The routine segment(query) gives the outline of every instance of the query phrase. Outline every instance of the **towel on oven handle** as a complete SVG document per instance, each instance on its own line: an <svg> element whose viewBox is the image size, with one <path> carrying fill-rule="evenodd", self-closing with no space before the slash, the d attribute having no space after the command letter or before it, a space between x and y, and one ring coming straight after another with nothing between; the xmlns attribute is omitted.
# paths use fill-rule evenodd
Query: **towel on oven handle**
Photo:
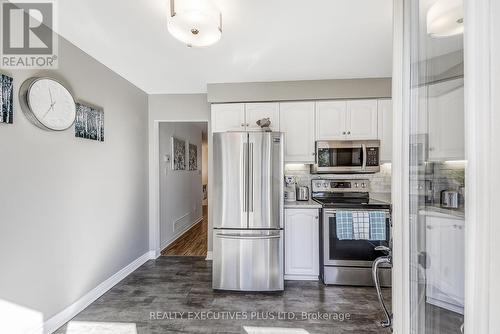
<svg viewBox="0 0 500 334"><path fill-rule="evenodd" d="M344 211L340 210L336 212L336 231L337 239L342 240L353 240L353 215L352 211Z"/></svg>
<svg viewBox="0 0 500 334"><path fill-rule="evenodd" d="M370 229L370 240L377 241L382 241L386 240L386 213L383 211L369 211Z"/></svg>
<svg viewBox="0 0 500 334"><path fill-rule="evenodd" d="M370 219L369 215L367 211L353 211L353 232L354 240L370 240Z"/></svg>

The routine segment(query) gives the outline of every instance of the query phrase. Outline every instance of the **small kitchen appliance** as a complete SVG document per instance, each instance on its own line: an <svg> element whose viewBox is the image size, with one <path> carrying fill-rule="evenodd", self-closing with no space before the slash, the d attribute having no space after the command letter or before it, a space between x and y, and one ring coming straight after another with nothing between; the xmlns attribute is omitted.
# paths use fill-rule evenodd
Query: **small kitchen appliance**
<svg viewBox="0 0 500 334"><path fill-rule="evenodd" d="M297 192L296 199L298 201L308 201L309 199L309 187L305 186L300 186L296 187L296 194Z"/></svg>
<svg viewBox="0 0 500 334"><path fill-rule="evenodd" d="M315 174L342 173L375 173L380 171L380 140L363 140L349 141L339 140L337 141L316 141L316 160L315 164L311 165L311 173Z"/></svg>
<svg viewBox="0 0 500 334"><path fill-rule="evenodd" d="M441 206L445 208L451 208L455 209L459 207L459 202L458 197L459 199L459 193L456 191L445 190L441 192Z"/></svg>
<svg viewBox="0 0 500 334"><path fill-rule="evenodd" d="M285 183L284 196L284 200L287 202L295 202L296 200L296 181L294 176L285 176Z"/></svg>

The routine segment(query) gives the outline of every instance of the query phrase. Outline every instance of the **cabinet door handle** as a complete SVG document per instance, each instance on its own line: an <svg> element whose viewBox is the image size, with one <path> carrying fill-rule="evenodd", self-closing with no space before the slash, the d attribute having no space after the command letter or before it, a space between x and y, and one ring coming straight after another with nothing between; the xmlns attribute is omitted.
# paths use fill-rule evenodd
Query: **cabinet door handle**
<svg viewBox="0 0 500 334"><path fill-rule="evenodd" d="M346 133L349 135L352 133L349 131Z"/></svg>
<svg viewBox="0 0 500 334"><path fill-rule="evenodd" d="M245 123L241 123L241 127L245 127Z"/></svg>
<svg viewBox="0 0 500 334"><path fill-rule="evenodd" d="M345 130L342 134L345 135L346 135L346 134Z"/></svg>

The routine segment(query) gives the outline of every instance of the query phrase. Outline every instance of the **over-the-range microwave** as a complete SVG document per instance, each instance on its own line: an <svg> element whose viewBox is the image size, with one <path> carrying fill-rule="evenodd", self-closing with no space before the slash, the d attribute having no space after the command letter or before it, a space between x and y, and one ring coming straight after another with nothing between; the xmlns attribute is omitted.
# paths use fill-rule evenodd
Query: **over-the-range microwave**
<svg viewBox="0 0 500 334"><path fill-rule="evenodd" d="M311 173L317 174L336 173L375 173L380 171L380 140L366 140L348 141L340 140L338 141L316 141L316 159L315 164L311 166Z"/></svg>

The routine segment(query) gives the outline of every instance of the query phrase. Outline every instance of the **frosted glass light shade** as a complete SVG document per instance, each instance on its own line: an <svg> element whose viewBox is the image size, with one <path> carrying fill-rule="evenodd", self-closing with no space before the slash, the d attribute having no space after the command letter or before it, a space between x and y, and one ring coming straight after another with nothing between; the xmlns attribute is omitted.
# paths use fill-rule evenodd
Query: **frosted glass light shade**
<svg viewBox="0 0 500 334"><path fill-rule="evenodd" d="M205 47L213 44L220 40L222 33L222 24L221 13L210 0L171 0L170 13L168 20L168 31L177 39L185 43L191 47Z"/></svg>
<svg viewBox="0 0 500 334"><path fill-rule="evenodd" d="M463 0L439 0L431 6L427 13L427 32L431 37L436 38L447 37L462 34L464 29L463 22Z"/></svg>

